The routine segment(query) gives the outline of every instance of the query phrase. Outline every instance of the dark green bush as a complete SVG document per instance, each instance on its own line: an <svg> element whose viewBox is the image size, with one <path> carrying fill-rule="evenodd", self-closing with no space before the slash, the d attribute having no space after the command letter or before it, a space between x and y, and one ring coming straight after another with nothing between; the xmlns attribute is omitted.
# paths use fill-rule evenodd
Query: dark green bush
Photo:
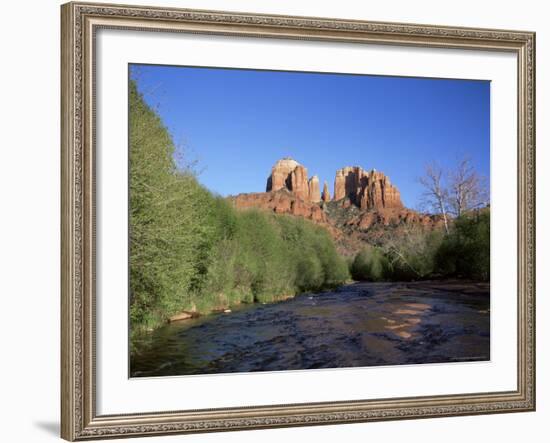
<svg viewBox="0 0 550 443"><path fill-rule="evenodd" d="M469 278L487 281L490 279L490 213L488 209L463 215L455 220L450 234L445 238L437 252L435 259L438 269L443 275Z"/></svg>

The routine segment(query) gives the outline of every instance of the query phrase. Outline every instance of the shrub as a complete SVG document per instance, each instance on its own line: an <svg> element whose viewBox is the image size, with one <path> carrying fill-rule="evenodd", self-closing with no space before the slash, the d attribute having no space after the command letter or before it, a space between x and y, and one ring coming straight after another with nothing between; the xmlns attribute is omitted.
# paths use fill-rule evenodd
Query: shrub
<svg viewBox="0 0 550 443"><path fill-rule="evenodd" d="M392 280L414 280L426 278L433 275L436 267L435 262L435 257L442 241L443 235L442 231L426 231L419 227L409 227L405 232L403 236L396 240L389 241L384 247L385 252L390 262L390 272Z"/></svg>
<svg viewBox="0 0 550 443"><path fill-rule="evenodd" d="M465 214L455 220L450 234L445 238L440 247L435 258L438 270L444 275L477 279L488 281L490 277L490 212L488 208L484 210Z"/></svg>
<svg viewBox="0 0 550 443"><path fill-rule="evenodd" d="M389 263L383 252L379 249L371 246L372 247L365 248L358 253L351 264L350 271L354 280L367 281L381 281L387 279L389 275L390 269Z"/></svg>

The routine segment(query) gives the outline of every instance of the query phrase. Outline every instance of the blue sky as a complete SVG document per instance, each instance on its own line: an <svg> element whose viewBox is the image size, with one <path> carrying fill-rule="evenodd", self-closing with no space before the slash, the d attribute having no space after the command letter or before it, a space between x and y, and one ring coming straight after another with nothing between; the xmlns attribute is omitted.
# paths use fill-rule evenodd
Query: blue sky
<svg viewBox="0 0 550 443"><path fill-rule="evenodd" d="M468 155L479 173L489 178L490 162L490 82L476 81L354 75L140 65L131 65L131 73L148 104L156 109L183 154L183 162L194 162L199 181L213 192L226 196L246 192L263 192L272 166L279 158L290 156L308 168L309 175L318 175L322 184L326 180L332 195L335 171L345 166L359 165L366 169L374 168L385 173L400 190L404 205L414 208L418 206L422 190L417 181L427 163L436 160L444 167L451 167L464 155Z"/></svg>

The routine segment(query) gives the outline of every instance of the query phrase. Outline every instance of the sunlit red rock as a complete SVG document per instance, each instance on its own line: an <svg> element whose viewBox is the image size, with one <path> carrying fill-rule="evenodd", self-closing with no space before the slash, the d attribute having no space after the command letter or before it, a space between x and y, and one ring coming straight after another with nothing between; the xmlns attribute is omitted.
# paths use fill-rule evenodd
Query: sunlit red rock
<svg viewBox="0 0 550 443"><path fill-rule="evenodd" d="M358 166L341 168L336 171L335 181L334 200L339 200L347 198L354 204L360 208L370 210L388 208L403 208L398 189L392 185L388 177L384 174L375 170L367 171Z"/></svg>
<svg viewBox="0 0 550 443"><path fill-rule="evenodd" d="M291 186L289 190L293 192L294 195L303 200L309 200L309 196L308 175L307 169L302 165L298 165L290 174Z"/></svg>
<svg viewBox="0 0 550 443"><path fill-rule="evenodd" d="M327 223L327 218L326 214L322 209L319 204L305 201L286 189L280 189L279 191L264 193L256 193L240 194L231 198L235 207L241 209L255 208L272 211L279 214L288 214L298 216L309 219L313 221Z"/></svg>
<svg viewBox="0 0 550 443"><path fill-rule="evenodd" d="M271 174L268 178L266 188L266 192L272 192L284 189L291 191L294 195L303 200L309 200L310 190L310 186L308 180L308 173L307 169L296 161L290 158L284 158L276 162L276 163L272 168Z"/></svg>
<svg viewBox="0 0 550 443"><path fill-rule="evenodd" d="M290 175L299 164L299 163L294 160L290 158L284 158L276 162L276 163L272 168L271 174L268 179L266 187L266 192L276 191L284 188L289 189L290 183Z"/></svg>
<svg viewBox="0 0 550 443"><path fill-rule="evenodd" d="M312 203L317 203L321 201L321 195L320 190L319 181L318 177L315 175L308 181L309 193L309 201L314 202Z"/></svg>

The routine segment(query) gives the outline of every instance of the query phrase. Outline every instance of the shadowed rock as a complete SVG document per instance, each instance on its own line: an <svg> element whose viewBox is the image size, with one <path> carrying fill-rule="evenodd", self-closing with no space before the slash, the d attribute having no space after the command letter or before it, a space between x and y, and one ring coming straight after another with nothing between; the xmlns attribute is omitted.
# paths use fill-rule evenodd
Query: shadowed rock
<svg viewBox="0 0 550 443"><path fill-rule="evenodd" d="M327 182L326 181L324 182L323 191L321 196L321 200L324 202L327 202L331 200L330 193Z"/></svg>

